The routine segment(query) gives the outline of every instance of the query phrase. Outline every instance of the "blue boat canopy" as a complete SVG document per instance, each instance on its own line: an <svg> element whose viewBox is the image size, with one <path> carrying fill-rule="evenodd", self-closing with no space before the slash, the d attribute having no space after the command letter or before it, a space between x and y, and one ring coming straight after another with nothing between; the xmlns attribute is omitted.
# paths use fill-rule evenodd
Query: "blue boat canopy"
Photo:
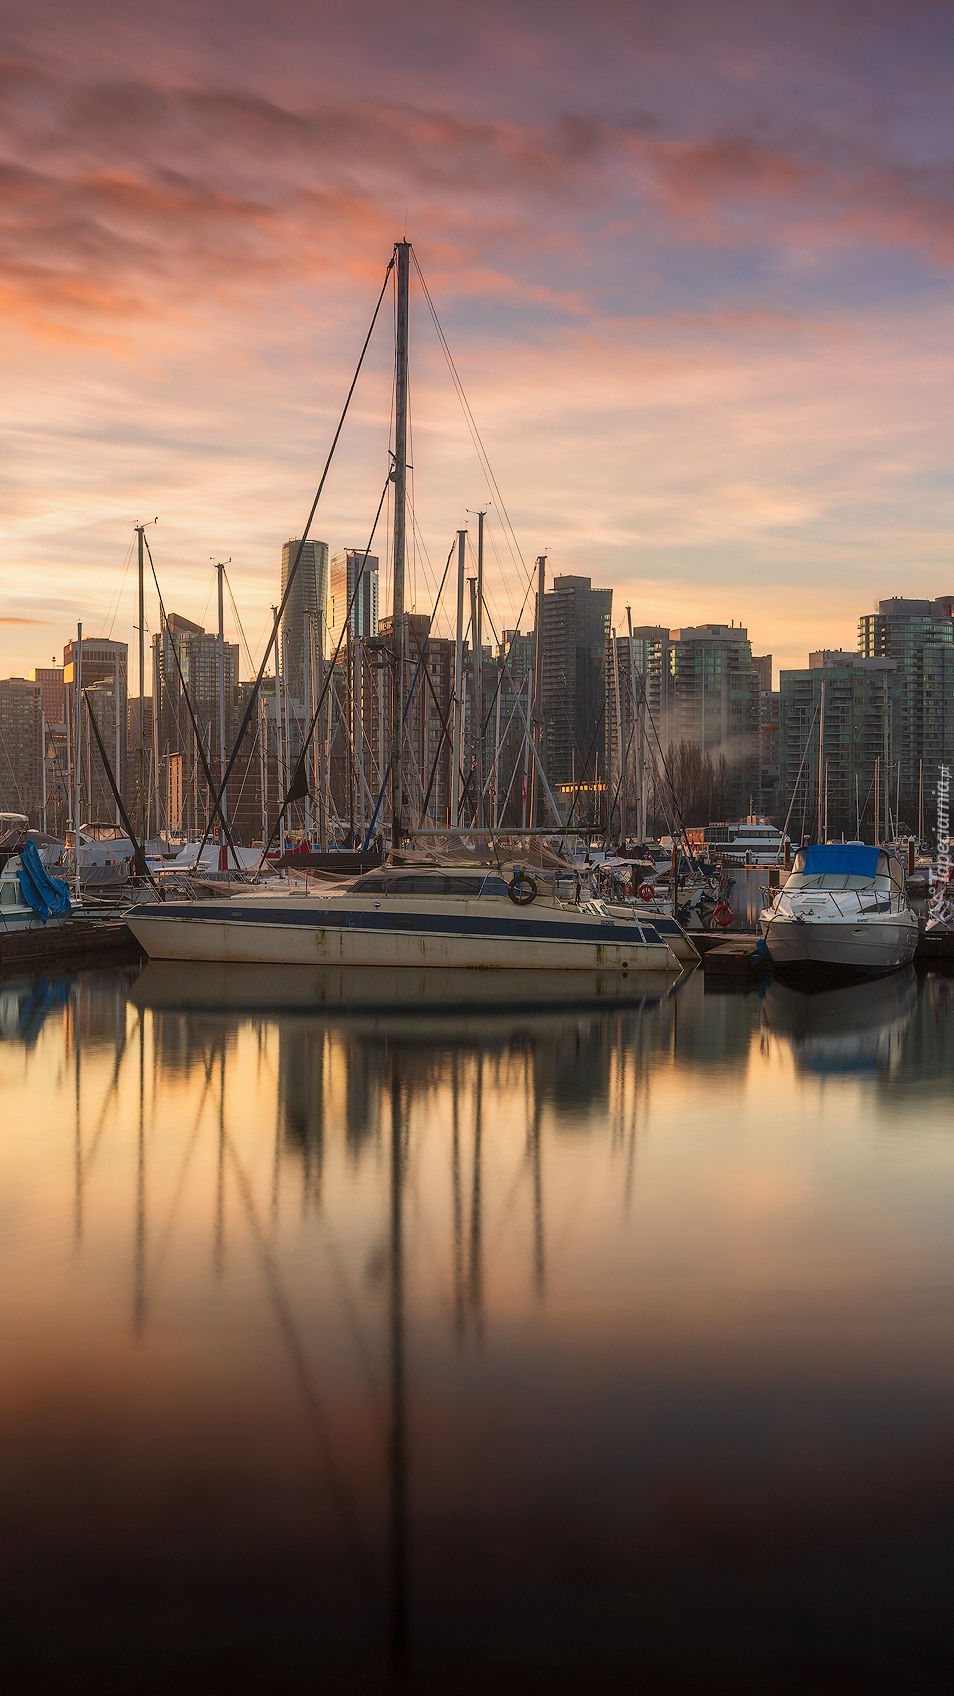
<svg viewBox="0 0 954 1696"><path fill-rule="evenodd" d="M877 872L881 848L860 844L822 844L805 848L804 874L836 875L874 877Z"/></svg>
<svg viewBox="0 0 954 1696"><path fill-rule="evenodd" d="M19 883L24 897L33 911L45 924L51 916L68 913L71 905L68 884L49 875L43 866L36 847L28 840L20 851Z"/></svg>

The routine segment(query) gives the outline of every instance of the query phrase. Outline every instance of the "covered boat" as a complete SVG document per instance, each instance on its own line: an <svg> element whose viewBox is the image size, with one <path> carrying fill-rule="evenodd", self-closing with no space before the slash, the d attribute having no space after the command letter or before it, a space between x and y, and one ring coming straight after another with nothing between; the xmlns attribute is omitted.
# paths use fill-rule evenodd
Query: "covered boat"
<svg viewBox="0 0 954 1696"><path fill-rule="evenodd" d="M875 974L906 965L913 961L918 939L918 919L907 903L904 869L900 860L885 850L858 843L810 846L797 852L791 876L775 898L760 914L759 929L774 963L781 966L824 966Z"/></svg>

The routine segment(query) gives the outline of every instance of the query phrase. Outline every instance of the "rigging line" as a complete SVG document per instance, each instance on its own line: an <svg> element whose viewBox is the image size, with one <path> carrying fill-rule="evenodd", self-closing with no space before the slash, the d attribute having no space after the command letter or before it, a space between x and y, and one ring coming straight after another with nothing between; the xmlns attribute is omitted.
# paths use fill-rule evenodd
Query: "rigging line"
<svg viewBox="0 0 954 1696"><path fill-rule="evenodd" d="M123 590L131 561L134 543L130 538L123 566L120 583L115 595L115 602L111 601L107 609L107 617L110 621L106 634L106 640L111 639L113 627L117 616ZM137 534L134 529L133 535Z"/></svg>
<svg viewBox="0 0 954 1696"><path fill-rule="evenodd" d="M11 759L1 729L0 732L0 748L3 752L8 764L19 804L24 813L30 810L26 808L17 778L15 768Z"/></svg>
<svg viewBox="0 0 954 1696"><path fill-rule="evenodd" d="M177 671L181 694L179 700L184 697L193 729L196 752L200 757L210 797L215 791L215 785L202 736L184 678L174 633L170 629L148 540L144 535L144 541L150 564L159 603L161 625L165 625ZM240 868L239 854L231 826L223 808L222 816L225 833L234 856L236 868ZM198 872L201 848L195 862ZM208 824L202 846L203 850L208 833ZM208 725L211 734L211 710ZM195 758L192 767L193 775L195 768Z"/></svg>
<svg viewBox="0 0 954 1696"><path fill-rule="evenodd" d="M412 258L414 258L414 267L418 273L431 316L435 325L448 368L452 374L452 381L463 409L463 415L473 441L485 476L491 487L492 494L496 499L496 504L503 517L509 532L508 541L509 552L514 561L514 565L519 562L526 574L526 588L516 625L519 629L519 620L523 616L528 598L533 588L533 575L528 568L521 552L514 528L499 487L487 453L474 420L474 415L470 410L469 400L463 391L463 384L460 380L460 376L453 360L453 355L445 335L443 328L428 290L417 254L411 249ZM544 613L540 608L540 618ZM513 547L511 543L511 536L513 536ZM513 554L516 547L516 555Z"/></svg>
<svg viewBox="0 0 954 1696"><path fill-rule="evenodd" d="M604 703L586 757L580 779L576 787L564 830L569 831L576 805L582 785L585 780L586 772L605 718L605 696ZM594 786L596 780L594 770Z"/></svg>
<svg viewBox="0 0 954 1696"><path fill-rule="evenodd" d="M503 570L493 531L493 526L485 521L485 536L489 541L497 568L499 580L503 583L510 612L513 617L514 603L507 578ZM490 518L489 509L485 517Z"/></svg>
<svg viewBox="0 0 954 1696"><path fill-rule="evenodd" d="M88 692L84 687L82 694L86 705L88 722L92 730L112 793L123 824L134 848L133 864L138 875L145 873L153 887L159 900L164 900L160 888L148 866L143 848L135 834L124 805L114 777L96 719L91 706Z"/></svg>
<svg viewBox="0 0 954 1696"><path fill-rule="evenodd" d="M213 569L209 587L205 603L204 603L200 617L200 624L204 627L205 620L209 604L216 581L216 571Z"/></svg>
<svg viewBox="0 0 954 1696"><path fill-rule="evenodd" d="M355 581L335 650L329 662L308 733L298 757L291 781L287 786L285 796L268 840L264 845L258 867L260 871L279 827L279 823L289 804L289 794L302 779L306 779L306 758L311 745L323 706L334 676L334 670L343 643L350 629L352 614L384 503L392 481L390 466L367 545L359 570L355 576Z"/></svg>
<svg viewBox="0 0 954 1696"><path fill-rule="evenodd" d="M274 629L278 631L299 567L310 530L347 415L395 262L392 252L372 318L345 401L312 505L278 609ZM207 824L200 851L205 845L216 813L222 814L222 800L241 744L245 736L254 713L270 650L275 643L268 645L257 673L243 719L217 795L211 821ZM278 668L278 654L276 650L276 673Z"/></svg>
<svg viewBox="0 0 954 1696"><path fill-rule="evenodd" d="M652 710L644 684L642 699L645 705L659 752L660 759L671 794L676 817L680 825L688 856L693 865L698 865L697 858L688 837L687 828L679 804L672 775L664 753ZM670 834L677 834L672 831L667 807L663 801L664 810L667 814L667 823L670 823ZM653 763L658 774L658 765L653 754Z"/></svg>
<svg viewBox="0 0 954 1696"><path fill-rule="evenodd" d="M502 498L485 448L471 410L445 334L432 300L413 246L411 252L424 295L461 403L467 423L495 498L496 503L504 518L513 540L512 555L516 549L516 557L526 573L528 569L524 560L505 504Z"/></svg>
<svg viewBox="0 0 954 1696"><path fill-rule="evenodd" d="M415 266L451 375L459 399L480 460L498 508L502 514L509 532L507 544L512 558L521 565L527 577L527 583L520 612L515 622L515 636L533 586L533 575L526 566L510 518L471 411L444 332L430 296L416 253L412 247ZM538 616L542 623L542 607ZM509 661L510 648L506 656Z"/></svg>
<svg viewBox="0 0 954 1696"><path fill-rule="evenodd" d="M378 796L366 834L363 851L367 853L391 771L391 763L389 759L381 784ZM422 647L402 717L402 728L407 719L409 709L424 660L430 638L430 630ZM431 620L436 614L448 573L457 545L456 540L451 545ZM435 694L434 698L443 727L438 746L438 755L448 732L442 710ZM437 759L436 755L422 813L426 813L426 805L429 800ZM433 683L425 667L425 676L433 692Z"/></svg>
<svg viewBox="0 0 954 1696"><path fill-rule="evenodd" d="M223 574L236 624L243 644L250 669L254 664L248 642L243 628L227 573L223 567Z"/></svg>

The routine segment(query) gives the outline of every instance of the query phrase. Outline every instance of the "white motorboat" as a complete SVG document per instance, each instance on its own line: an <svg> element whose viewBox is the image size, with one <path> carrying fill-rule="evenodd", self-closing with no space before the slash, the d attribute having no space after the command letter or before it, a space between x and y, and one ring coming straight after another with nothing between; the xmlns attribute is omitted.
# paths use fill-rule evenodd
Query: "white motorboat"
<svg viewBox="0 0 954 1696"><path fill-rule="evenodd" d="M359 878L349 889L326 894L264 887L220 901L147 903L132 909L126 918L130 928L151 959L343 966L468 968L473 969L642 970L679 971L679 961L651 923L612 914L601 900L576 898L574 878L551 877L548 891L517 866L508 883L497 869L471 867L387 867Z"/></svg>
<svg viewBox="0 0 954 1696"><path fill-rule="evenodd" d="M904 869L899 859L884 850L859 843L817 845L798 851L789 881L759 917L759 931L776 966L828 966L869 973L883 972L911 963L918 943L918 918L907 904Z"/></svg>

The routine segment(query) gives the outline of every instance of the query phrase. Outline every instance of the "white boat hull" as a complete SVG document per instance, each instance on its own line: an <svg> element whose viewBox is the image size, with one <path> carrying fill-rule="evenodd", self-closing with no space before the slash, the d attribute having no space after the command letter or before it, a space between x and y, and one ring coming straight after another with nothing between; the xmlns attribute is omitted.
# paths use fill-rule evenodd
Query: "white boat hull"
<svg viewBox="0 0 954 1696"><path fill-rule="evenodd" d="M129 927L151 959L257 964L463 968L477 970L542 969L595 971L612 970L678 971L680 967L668 945L652 933L644 940L636 923L559 909L508 911L506 902L456 901L425 909L397 903L375 904L366 897L348 904L304 896L296 900L241 897L225 902L149 904L133 909L126 919Z"/></svg>
<svg viewBox="0 0 954 1696"><path fill-rule="evenodd" d="M778 965L822 965L872 973L882 972L910 964L914 957L918 940L918 924L915 914L904 912L858 920L799 920L786 917L774 917L763 921L760 927L773 962Z"/></svg>

